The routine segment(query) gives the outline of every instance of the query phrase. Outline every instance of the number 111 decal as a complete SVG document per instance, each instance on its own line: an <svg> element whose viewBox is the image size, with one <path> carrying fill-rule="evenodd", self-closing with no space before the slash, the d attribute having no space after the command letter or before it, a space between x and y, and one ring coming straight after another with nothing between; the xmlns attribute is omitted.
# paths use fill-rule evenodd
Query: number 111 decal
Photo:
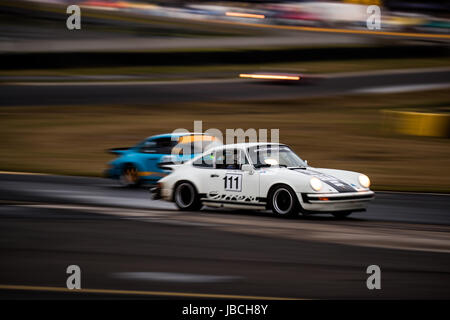
<svg viewBox="0 0 450 320"><path fill-rule="evenodd" d="M223 177L224 183L224 187L225 191L234 191L241 192L242 186L242 174L226 174L224 178Z"/></svg>

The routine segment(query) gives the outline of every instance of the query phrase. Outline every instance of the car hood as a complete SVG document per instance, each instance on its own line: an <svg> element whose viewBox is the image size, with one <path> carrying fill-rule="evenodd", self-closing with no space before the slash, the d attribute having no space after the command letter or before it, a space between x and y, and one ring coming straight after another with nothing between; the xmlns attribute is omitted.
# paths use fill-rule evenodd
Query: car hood
<svg viewBox="0 0 450 320"><path fill-rule="evenodd" d="M358 180L359 173L349 171L321 168L307 167L305 168L272 168L268 169L268 172L272 172L283 176L290 181L292 185L298 185L307 183L309 186L309 180L313 177L315 177L322 181L325 186L320 192L355 192L361 190Z"/></svg>

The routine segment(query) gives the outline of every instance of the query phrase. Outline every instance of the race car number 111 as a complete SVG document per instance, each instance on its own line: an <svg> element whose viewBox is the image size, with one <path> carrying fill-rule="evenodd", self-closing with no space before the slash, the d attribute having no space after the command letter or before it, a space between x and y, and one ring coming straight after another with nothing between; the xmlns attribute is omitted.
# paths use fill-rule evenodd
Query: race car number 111
<svg viewBox="0 0 450 320"><path fill-rule="evenodd" d="M235 191L240 192L242 187L242 175L240 174L226 174L224 178L223 177L224 183L224 187L225 191Z"/></svg>

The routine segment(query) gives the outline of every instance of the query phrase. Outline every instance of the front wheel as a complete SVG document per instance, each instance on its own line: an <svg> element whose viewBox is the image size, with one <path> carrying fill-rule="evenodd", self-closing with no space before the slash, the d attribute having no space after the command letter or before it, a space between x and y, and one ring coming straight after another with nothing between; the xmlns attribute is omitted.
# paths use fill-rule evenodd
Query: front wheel
<svg viewBox="0 0 450 320"><path fill-rule="evenodd" d="M343 219L349 216L352 212L336 212L331 214L333 215L333 216L338 219Z"/></svg>
<svg viewBox="0 0 450 320"><path fill-rule="evenodd" d="M187 211L193 211L201 209L201 203L199 199L198 194L194 186L189 182L183 182L178 184L175 188L174 195L174 201L176 205L180 210Z"/></svg>
<svg viewBox="0 0 450 320"><path fill-rule="evenodd" d="M274 213L280 216L289 217L296 215L299 211L299 206L298 201L296 195L292 190L292 189L287 186L280 186L275 188L272 193L270 200L270 206L273 212Z"/></svg>

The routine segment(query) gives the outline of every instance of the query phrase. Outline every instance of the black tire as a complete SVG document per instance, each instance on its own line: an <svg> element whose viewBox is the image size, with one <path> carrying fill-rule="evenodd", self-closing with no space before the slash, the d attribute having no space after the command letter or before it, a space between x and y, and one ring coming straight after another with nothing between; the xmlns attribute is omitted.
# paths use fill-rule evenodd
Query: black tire
<svg viewBox="0 0 450 320"><path fill-rule="evenodd" d="M333 215L333 216L338 219L343 219L349 216L352 212L336 212L331 214Z"/></svg>
<svg viewBox="0 0 450 320"><path fill-rule="evenodd" d="M120 184L125 187L135 187L139 185L140 181L138 171L136 167L131 164L128 164L123 167L119 180Z"/></svg>
<svg viewBox="0 0 450 320"><path fill-rule="evenodd" d="M193 211L200 210L202 206L196 189L192 183L185 181L178 183L174 189L174 193L173 198L176 205L180 210L185 211Z"/></svg>
<svg viewBox="0 0 450 320"><path fill-rule="evenodd" d="M289 186L283 185L279 185L272 190L270 194L269 201L269 205L273 213L279 216L286 217L292 217L298 215L300 207L297 197L293 190Z"/></svg>

